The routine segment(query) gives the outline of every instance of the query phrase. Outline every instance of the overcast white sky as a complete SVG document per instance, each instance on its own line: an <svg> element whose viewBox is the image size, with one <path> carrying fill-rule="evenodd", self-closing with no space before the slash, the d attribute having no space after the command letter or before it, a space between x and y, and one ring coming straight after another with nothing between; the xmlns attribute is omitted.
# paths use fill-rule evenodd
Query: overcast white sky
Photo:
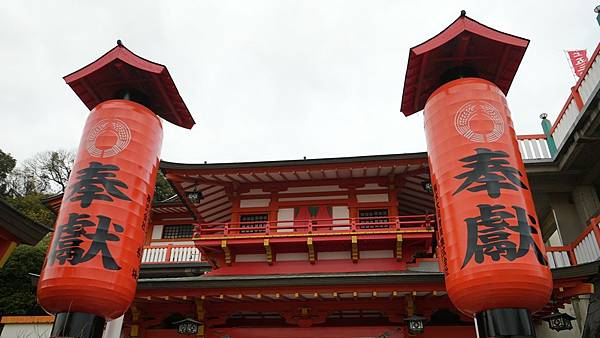
<svg viewBox="0 0 600 338"><path fill-rule="evenodd" d="M40 151L62 148L76 148L88 111L61 77L91 62L115 45L118 38L136 54L167 66L197 124L191 131L165 124L162 159L180 162L225 162L290 159L382 154L425 151L421 113L406 119L399 111L409 48L440 32L465 9L470 17L497 29L530 39L531 43L508 96L518 134L541 133L538 114L545 111L553 121L564 103L574 82L563 49L586 49L591 54L599 41L600 29L592 11L599 1L390 1L275 1L79 1L0 1L0 148L22 161Z"/></svg>

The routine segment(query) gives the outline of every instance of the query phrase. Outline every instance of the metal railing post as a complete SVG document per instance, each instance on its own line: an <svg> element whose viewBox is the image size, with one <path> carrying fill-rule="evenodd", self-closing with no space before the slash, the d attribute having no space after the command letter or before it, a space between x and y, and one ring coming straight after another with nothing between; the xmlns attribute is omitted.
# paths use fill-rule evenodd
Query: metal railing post
<svg viewBox="0 0 600 338"><path fill-rule="evenodd" d="M551 122L547 119L547 114L541 114L540 117L542 120L541 124L544 134L546 137L546 141L551 157L554 157L557 153L557 148L553 137L551 132L552 126Z"/></svg>

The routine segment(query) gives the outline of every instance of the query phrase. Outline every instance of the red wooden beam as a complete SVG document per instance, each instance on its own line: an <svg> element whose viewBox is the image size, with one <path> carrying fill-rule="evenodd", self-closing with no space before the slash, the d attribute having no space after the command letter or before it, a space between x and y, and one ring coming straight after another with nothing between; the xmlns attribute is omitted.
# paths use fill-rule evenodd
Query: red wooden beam
<svg viewBox="0 0 600 338"><path fill-rule="evenodd" d="M196 221L201 222L203 221L202 216L198 214L196 208L195 204L192 203L187 196L186 192L182 188L180 183L175 183L171 185L175 188L175 189L178 195L182 200L190 212L193 214Z"/></svg>
<svg viewBox="0 0 600 338"><path fill-rule="evenodd" d="M301 180L300 176L298 175L296 171L292 171L293 176L298 180Z"/></svg>
<svg viewBox="0 0 600 338"><path fill-rule="evenodd" d="M253 172L251 172L250 175L257 180L262 183L266 183L268 182L259 177Z"/></svg>

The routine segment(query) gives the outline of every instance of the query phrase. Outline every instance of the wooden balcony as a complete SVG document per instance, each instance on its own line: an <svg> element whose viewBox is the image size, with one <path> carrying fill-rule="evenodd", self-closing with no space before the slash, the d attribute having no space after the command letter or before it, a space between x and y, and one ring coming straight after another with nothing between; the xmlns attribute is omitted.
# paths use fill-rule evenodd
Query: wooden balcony
<svg viewBox="0 0 600 338"><path fill-rule="evenodd" d="M378 260L408 263L413 261L417 257L432 257L435 216L430 214L423 215L347 218L252 222L238 222L199 224L194 235L195 244L215 268L234 265L238 263L273 264L292 266L300 261L314 264L320 260L356 263L362 258L370 264Z"/></svg>
<svg viewBox="0 0 600 338"><path fill-rule="evenodd" d="M426 215L395 216L350 218L320 219L303 220L252 222L211 223L197 225L193 240L208 241L234 239L255 239L285 237L330 236L365 235L374 235L395 233L432 232L435 219L435 215L430 214Z"/></svg>
<svg viewBox="0 0 600 338"><path fill-rule="evenodd" d="M318 220L310 222L268 222L264 223L248 222L208 224L197 225L196 240L200 247L209 247L214 241L221 250L224 243L230 250L230 256L236 245L236 240L242 244L239 252L243 253L249 242L257 242L264 251L265 243L277 245L277 238L288 239L283 243L290 243L290 239L304 238L303 242L308 249L309 243L308 238L312 238L313 251L315 244L321 243L317 237L329 238L333 239L333 243L342 239L349 243L350 250L352 250L352 236L362 239L362 245L366 244L365 237L370 238L376 242L387 238L387 245L378 247L390 247L390 241L394 241L397 256L398 246L406 246L410 238L426 238L431 240L433 236L433 215L415 215L413 216L389 217L385 220L378 219L377 224L370 219L344 219ZM574 242L567 245L546 247L548 262L551 268L568 267L600 260L600 217L596 217ZM173 264L206 262L200 251L195 245L172 245L161 245L145 246L143 251L142 264ZM399 243L397 235L401 235L403 240ZM318 249L327 250L322 244ZM332 248L341 248L338 244ZM370 245L371 249L378 245ZM294 244L287 248L292 249Z"/></svg>

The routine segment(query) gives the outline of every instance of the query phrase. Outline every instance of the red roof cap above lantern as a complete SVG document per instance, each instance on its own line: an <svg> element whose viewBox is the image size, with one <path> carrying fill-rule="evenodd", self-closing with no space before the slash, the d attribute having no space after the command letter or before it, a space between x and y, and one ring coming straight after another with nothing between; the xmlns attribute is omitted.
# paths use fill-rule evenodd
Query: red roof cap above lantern
<svg viewBox="0 0 600 338"><path fill-rule="evenodd" d="M80 69L64 77L65 82L74 90L77 95L90 110L103 101L118 98L121 91L130 91L143 95L145 99L143 103L157 115L176 125L191 129L195 122L179 93L166 67L142 58L128 50L119 40L116 46L95 61Z"/></svg>
<svg viewBox="0 0 600 338"><path fill-rule="evenodd" d="M428 98L437 88L446 82L459 77L474 76L491 81L507 94L530 40L501 32L484 25L466 16L466 11L462 11L460 16L442 32L421 44L410 49L402 99L401 110L407 117L423 109ZM458 77L456 72L463 72Z"/></svg>

